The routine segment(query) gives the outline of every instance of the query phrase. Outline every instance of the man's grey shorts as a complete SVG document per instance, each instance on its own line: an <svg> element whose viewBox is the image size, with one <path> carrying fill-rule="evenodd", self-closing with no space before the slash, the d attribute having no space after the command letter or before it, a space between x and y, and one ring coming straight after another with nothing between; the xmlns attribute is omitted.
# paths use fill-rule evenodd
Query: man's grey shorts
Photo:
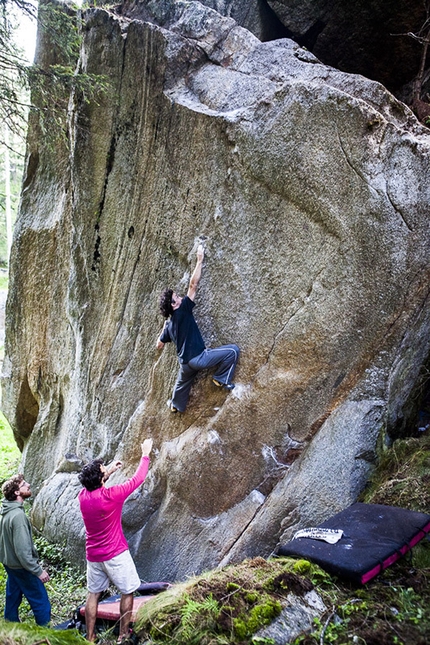
<svg viewBox="0 0 430 645"><path fill-rule="evenodd" d="M121 594L128 594L132 593L140 586L141 582L129 550L127 550L107 561L101 562L93 562L87 561L87 588L90 593L99 593L107 589L111 582L117 587Z"/></svg>

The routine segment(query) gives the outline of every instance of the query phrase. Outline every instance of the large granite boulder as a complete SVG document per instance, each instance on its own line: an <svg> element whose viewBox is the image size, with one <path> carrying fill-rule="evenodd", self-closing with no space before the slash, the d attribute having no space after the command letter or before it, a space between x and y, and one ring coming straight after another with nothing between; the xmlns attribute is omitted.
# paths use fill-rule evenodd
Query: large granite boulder
<svg viewBox="0 0 430 645"><path fill-rule="evenodd" d="M288 31L280 19L272 9L267 0L202 0L202 4L215 10L223 16L232 18L241 26L252 32L256 36L263 41L271 40L289 35Z"/></svg>
<svg viewBox="0 0 430 645"><path fill-rule="evenodd" d="M94 8L84 12L83 70L108 76L109 85L97 106L77 93L69 98L66 139L53 145L43 135L35 115L29 134L27 171L12 252L3 373L3 405L23 452L24 473L37 490L32 520L49 538L65 543L69 556L84 561L84 532L76 497L80 488L76 473L83 462L97 456L125 461L114 482L132 473L139 460L141 440L152 435L155 449L147 482L126 504L123 523L142 579L174 579L250 555L267 555L296 528L312 525L354 502L365 484L380 447L415 417L429 354L429 133L404 106L378 83L328 67L289 39L263 43L233 20L197 2L149 0L121 7L121 13ZM178 367L172 346L158 353L154 344L163 322L156 309L160 290L166 285L185 291L200 239L206 244L206 255L195 313L208 346L235 341L242 349L234 391L229 395L214 387L206 374L199 377L185 415L172 415L166 405ZM48 41L38 55L50 57Z"/></svg>
<svg viewBox="0 0 430 645"><path fill-rule="evenodd" d="M274 12L296 41L310 50L325 63L349 72L359 73L382 83L395 93L403 91L403 86L412 81L418 73L422 52L422 43L410 34L425 35L423 29L427 19L425 4L419 0L404 3L397 0L358 0L353 3L342 0L266 0Z"/></svg>
<svg viewBox="0 0 430 645"><path fill-rule="evenodd" d="M419 71L424 42L419 40L419 35L425 39L427 17L425 3L420 0L405 2L393 0L358 0L354 3L343 0L202 0L203 4L209 6L225 16L230 17L264 41L288 36L312 52L324 63L348 72L358 73L382 83L404 101L412 102L412 82ZM428 89L426 84L423 93Z"/></svg>

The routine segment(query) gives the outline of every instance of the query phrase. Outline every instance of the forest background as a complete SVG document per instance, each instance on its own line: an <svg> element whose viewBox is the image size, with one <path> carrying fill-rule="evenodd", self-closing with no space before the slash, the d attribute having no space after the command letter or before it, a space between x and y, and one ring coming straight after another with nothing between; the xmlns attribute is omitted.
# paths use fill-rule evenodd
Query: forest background
<svg viewBox="0 0 430 645"><path fill-rule="evenodd" d="M9 105L12 124L7 118L3 118L0 127L0 289L5 289L7 282L8 256L11 242L8 238L7 221L8 210L10 208L11 230L15 221L18 208L25 157L25 131L30 99L29 90L25 83L20 83L18 69L6 63L2 71L3 78L0 89L2 99L6 98L10 92L9 88L5 81L6 76L10 77L17 90L20 104L16 110L13 104ZM20 4L8 3L2 3L2 26L0 30L2 34L2 59L8 48L12 52L15 59L21 66L31 66L34 57L36 38L36 21L34 15L36 8L32 5L26 10L22 10ZM6 36L9 41L6 47Z"/></svg>

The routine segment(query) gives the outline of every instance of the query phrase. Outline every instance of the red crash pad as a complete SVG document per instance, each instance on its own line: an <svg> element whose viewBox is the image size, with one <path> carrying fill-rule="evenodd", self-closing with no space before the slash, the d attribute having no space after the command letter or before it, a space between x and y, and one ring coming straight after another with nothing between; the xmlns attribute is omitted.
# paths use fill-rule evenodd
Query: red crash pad
<svg viewBox="0 0 430 645"><path fill-rule="evenodd" d="M102 601L98 604L97 619L115 622L120 619L120 596L113 596ZM153 595L148 595L144 596L136 596L133 600L133 606L131 622L135 621L137 612L140 607L154 597ZM79 610L80 615L85 619L85 606L81 606Z"/></svg>

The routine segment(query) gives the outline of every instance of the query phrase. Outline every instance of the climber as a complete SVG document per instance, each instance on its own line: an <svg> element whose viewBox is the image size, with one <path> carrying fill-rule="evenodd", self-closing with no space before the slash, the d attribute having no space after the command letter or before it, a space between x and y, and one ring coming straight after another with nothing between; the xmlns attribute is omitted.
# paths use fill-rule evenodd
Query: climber
<svg viewBox="0 0 430 645"><path fill-rule="evenodd" d="M171 289L166 289L162 292L159 303L161 313L166 321L156 344L157 349L162 349L167 342L175 342L180 367L170 403L171 412L185 412L192 384L198 372L203 369L215 367L217 368L212 380L215 385L230 391L235 387L232 381L240 350L236 344L230 344L211 349L206 347L192 312L195 305L194 300L201 275L204 253L204 247L200 244L197 250L197 262L191 277L186 297L180 297Z"/></svg>
<svg viewBox="0 0 430 645"><path fill-rule="evenodd" d="M45 626L49 624L51 617L51 607L45 585L50 579L49 574L40 566L36 549L33 542L30 522L25 513L23 505L24 501L30 498L32 494L30 484L25 481L23 475L19 474L14 476L3 484L2 491L4 496L0 516L0 559L7 573L6 592L6 600L4 610L4 619L11 622L20 622L18 612L23 596L27 599L32 610L36 623L41 626Z"/></svg>
<svg viewBox="0 0 430 645"><path fill-rule="evenodd" d="M121 592L120 607L119 643L128 637L133 605L133 593L140 586L141 582L129 550L121 525L121 514L124 503L128 496L142 484L146 477L150 462L149 457L152 447L152 439L146 439L141 445L142 456L138 467L134 475L122 484L105 487L105 483L113 472L122 466L121 462L117 461L109 468L103 465L103 460L97 458L84 466L79 476L79 480L84 487L80 492L78 497L86 531L86 549L88 594L85 609L86 639L92 643L95 639L95 626L97 615L97 605L102 592L108 588L111 581Z"/></svg>

